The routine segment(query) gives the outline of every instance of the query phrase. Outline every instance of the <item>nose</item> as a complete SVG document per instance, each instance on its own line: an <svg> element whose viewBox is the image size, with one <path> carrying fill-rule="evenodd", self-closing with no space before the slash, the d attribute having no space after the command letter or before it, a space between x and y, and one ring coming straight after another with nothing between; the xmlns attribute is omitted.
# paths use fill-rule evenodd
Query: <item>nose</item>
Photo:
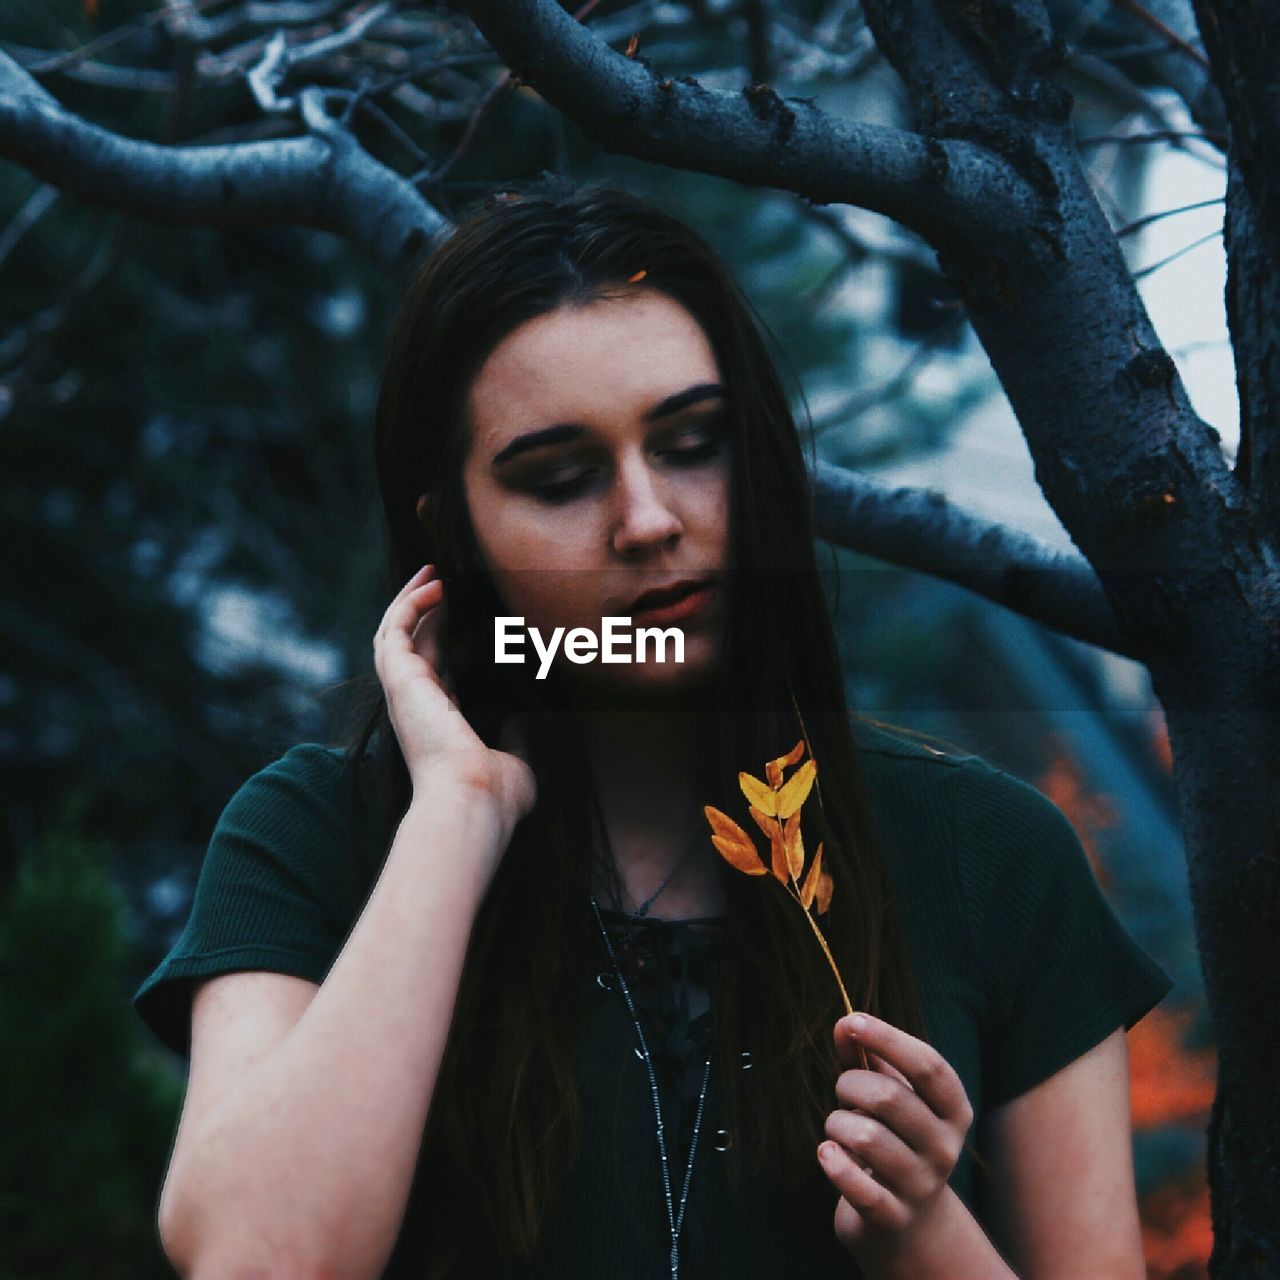
<svg viewBox="0 0 1280 1280"><path fill-rule="evenodd" d="M662 481L644 461L636 461L619 469L616 491L616 506L612 538L615 553L631 560L644 552L673 542L683 530L683 523L673 505Z"/></svg>

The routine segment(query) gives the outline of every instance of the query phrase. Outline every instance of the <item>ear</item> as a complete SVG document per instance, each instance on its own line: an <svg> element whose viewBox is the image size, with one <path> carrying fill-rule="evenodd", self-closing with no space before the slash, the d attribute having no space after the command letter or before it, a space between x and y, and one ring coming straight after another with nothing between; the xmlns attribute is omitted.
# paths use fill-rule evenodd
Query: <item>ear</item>
<svg viewBox="0 0 1280 1280"><path fill-rule="evenodd" d="M434 494L424 493L417 498L415 510L417 519L422 528L435 540L436 532L437 500Z"/></svg>

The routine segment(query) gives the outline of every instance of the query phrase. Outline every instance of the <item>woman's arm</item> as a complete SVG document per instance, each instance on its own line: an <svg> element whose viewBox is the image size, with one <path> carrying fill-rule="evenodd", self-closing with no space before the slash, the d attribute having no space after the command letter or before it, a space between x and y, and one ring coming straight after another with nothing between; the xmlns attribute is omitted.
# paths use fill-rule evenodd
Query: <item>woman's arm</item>
<svg viewBox="0 0 1280 1280"><path fill-rule="evenodd" d="M242 1276L377 1277L386 1263L399 1229L450 1024L474 917L511 828L481 786L446 769L422 783L400 825L378 881L323 984L312 994L296 1023L264 1055L249 1050L242 1027L254 1012L207 1007L208 1023L193 1034L192 1079L161 1200L160 1229L167 1255L184 1278L227 1280ZM253 995L253 987L240 987L242 1000Z"/></svg>
<svg viewBox="0 0 1280 1280"><path fill-rule="evenodd" d="M1105 1040L1032 1089L991 1110L982 1123L981 1142L996 1181L991 1231L1022 1280L1144 1280L1146 1274L1137 1207L1132 1158L1127 1047L1123 1029L1115 1030Z"/></svg>

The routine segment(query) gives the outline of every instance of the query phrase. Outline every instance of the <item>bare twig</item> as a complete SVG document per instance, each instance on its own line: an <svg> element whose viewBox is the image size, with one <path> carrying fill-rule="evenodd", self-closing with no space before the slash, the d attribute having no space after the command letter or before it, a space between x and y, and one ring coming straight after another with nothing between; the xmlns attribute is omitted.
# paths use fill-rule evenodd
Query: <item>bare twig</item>
<svg viewBox="0 0 1280 1280"><path fill-rule="evenodd" d="M31 195L0 235L0 269L23 236L56 201L60 197L56 187L50 184L41 184Z"/></svg>

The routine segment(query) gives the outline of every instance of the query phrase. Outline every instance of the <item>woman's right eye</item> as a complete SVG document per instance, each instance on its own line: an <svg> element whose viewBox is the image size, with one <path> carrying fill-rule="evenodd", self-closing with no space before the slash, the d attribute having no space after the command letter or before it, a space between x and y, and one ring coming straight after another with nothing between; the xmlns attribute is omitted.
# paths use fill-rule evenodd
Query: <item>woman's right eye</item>
<svg viewBox="0 0 1280 1280"><path fill-rule="evenodd" d="M570 500L580 492L589 477L589 473L582 473L562 481L531 486L530 491L537 500L552 504L557 504Z"/></svg>

